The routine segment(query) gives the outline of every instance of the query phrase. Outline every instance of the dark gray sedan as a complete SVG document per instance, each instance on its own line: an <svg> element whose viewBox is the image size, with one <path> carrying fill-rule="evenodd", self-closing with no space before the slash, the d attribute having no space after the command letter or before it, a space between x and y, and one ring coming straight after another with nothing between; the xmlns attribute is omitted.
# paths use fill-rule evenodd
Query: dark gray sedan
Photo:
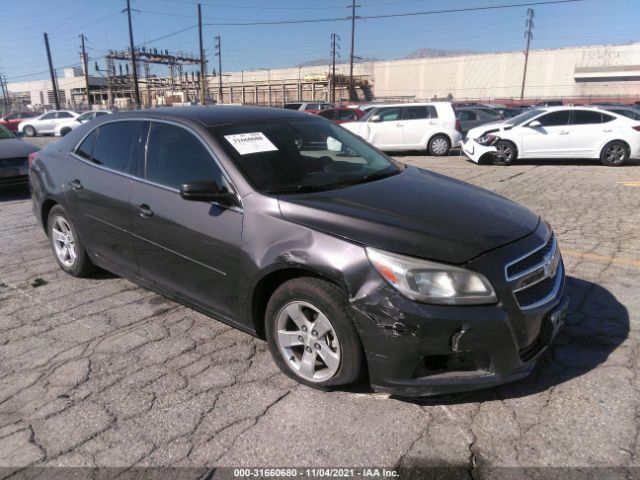
<svg viewBox="0 0 640 480"><path fill-rule="evenodd" d="M470 129L487 123L496 122L500 122L504 117L496 110L486 107L464 107L456 109L456 116L459 121L462 134L465 135Z"/></svg>
<svg viewBox="0 0 640 480"><path fill-rule="evenodd" d="M39 150L39 148L18 138L9 130L5 127L0 125L0 188L18 185L24 185L28 184L28 158L30 154Z"/></svg>

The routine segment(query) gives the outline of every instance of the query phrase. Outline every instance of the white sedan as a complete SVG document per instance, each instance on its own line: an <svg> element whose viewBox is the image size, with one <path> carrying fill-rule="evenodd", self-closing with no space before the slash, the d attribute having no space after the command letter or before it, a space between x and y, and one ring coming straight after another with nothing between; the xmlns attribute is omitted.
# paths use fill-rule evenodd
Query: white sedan
<svg viewBox="0 0 640 480"><path fill-rule="evenodd" d="M56 134L56 131L59 124L73 120L79 116L79 114L73 111L67 110L61 110L57 111L53 110L43 114L37 117L24 120L18 125L17 130L27 136L32 137L41 134Z"/></svg>
<svg viewBox="0 0 640 480"><path fill-rule="evenodd" d="M477 163L487 160L496 165L509 165L517 159L537 158L590 158L599 159L606 166L620 166L628 159L640 157L640 122L615 113L588 107L549 107L532 109L512 118L500 123L487 124L471 129L461 144L462 151L468 158Z"/></svg>
<svg viewBox="0 0 640 480"><path fill-rule="evenodd" d="M82 124L92 120L98 117L113 113L109 110L97 110L95 111L89 111L82 114L77 117L67 119L66 121L57 123L54 134L57 136L64 136L72 130L78 126Z"/></svg>

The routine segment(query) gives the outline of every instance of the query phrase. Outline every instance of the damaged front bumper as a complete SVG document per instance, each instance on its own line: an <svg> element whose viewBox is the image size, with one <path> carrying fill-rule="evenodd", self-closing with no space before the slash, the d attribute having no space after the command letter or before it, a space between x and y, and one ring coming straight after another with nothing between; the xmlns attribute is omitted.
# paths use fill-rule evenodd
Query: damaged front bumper
<svg viewBox="0 0 640 480"><path fill-rule="evenodd" d="M473 139L465 136L461 143L461 149L467 158L476 163L480 163L483 157L487 155L492 155L498 150L493 146L488 146L482 145Z"/></svg>
<svg viewBox="0 0 640 480"><path fill-rule="evenodd" d="M371 385L376 390L401 396L416 397L467 391L494 386L524 378L532 371L538 358L547 350L563 323L568 309L568 301L564 296L565 275L561 259L558 252L558 268L552 279L554 288L540 301L527 308L518 306L518 298L504 278L505 266L509 259L517 258L523 252L534 250L541 242L550 241L550 233L541 226L536 233L510 245L485 254L469 263L470 268L484 272L492 282L498 294L499 303L491 305L463 306L435 305L419 303L406 298L384 282L351 302L352 312L366 353Z"/></svg>

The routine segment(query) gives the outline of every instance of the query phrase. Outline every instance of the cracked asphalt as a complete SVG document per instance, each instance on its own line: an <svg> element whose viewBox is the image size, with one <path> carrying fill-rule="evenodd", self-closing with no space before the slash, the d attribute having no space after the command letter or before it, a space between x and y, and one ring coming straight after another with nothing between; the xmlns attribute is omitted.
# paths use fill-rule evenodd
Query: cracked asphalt
<svg viewBox="0 0 640 480"><path fill-rule="evenodd" d="M416 402L373 393L361 388L324 393L300 385L281 374L273 364L265 343L106 272L90 279L74 279L58 269L44 235L33 216L27 192L0 193L0 478L27 472L27 466L102 467L219 467L228 466L391 467L410 479L416 467L459 467L445 478L539 478L545 474L570 479L554 467L579 467L593 478L629 478L640 473L627 467L640 467L640 349L640 189L622 183L640 181L640 163L611 169L592 162L532 162L506 167L477 166L459 157L438 158L409 155L396 158L482 186L526 205L552 223L564 253L571 304L566 326L529 379L462 397Z"/></svg>

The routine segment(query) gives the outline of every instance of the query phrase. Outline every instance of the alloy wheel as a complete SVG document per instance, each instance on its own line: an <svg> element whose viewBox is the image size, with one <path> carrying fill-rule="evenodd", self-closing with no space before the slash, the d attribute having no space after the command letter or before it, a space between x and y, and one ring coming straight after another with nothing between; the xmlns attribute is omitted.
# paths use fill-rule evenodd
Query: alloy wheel
<svg viewBox="0 0 640 480"><path fill-rule="evenodd" d="M66 219L61 216L56 216L53 222L51 232L53 245L55 253L58 259L65 267L70 268L75 264L77 257L77 253L75 239L72 231Z"/></svg>
<svg viewBox="0 0 640 480"><path fill-rule="evenodd" d="M626 158L626 149L621 145L616 143L611 145L606 148L605 153L605 157L609 163L614 164L619 164L623 162Z"/></svg>
<svg viewBox="0 0 640 480"><path fill-rule="evenodd" d="M340 366L341 352L336 332L330 321L318 308L307 302L295 301L284 306L280 311L277 318L277 342L280 353L293 371L302 378L311 382L324 382L335 376Z"/></svg>
<svg viewBox="0 0 640 480"><path fill-rule="evenodd" d="M513 158L513 148L509 144L505 143L499 143L496 147L496 151L494 155L494 163L499 165L503 164L507 164L511 162Z"/></svg>

